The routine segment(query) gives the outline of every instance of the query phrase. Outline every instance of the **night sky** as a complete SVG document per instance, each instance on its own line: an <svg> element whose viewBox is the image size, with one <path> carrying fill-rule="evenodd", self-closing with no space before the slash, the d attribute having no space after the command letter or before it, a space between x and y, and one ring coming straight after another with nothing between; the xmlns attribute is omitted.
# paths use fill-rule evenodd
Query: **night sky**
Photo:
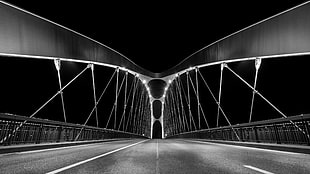
<svg viewBox="0 0 310 174"><path fill-rule="evenodd" d="M202 3L177 1L173 3L154 1L126 2L116 1L110 2L104 1L98 2L76 1L72 3L57 1L12 0L7 2L67 27L96 40L110 47L126 56L140 66L153 72L162 72L174 66L192 53L213 42L241 29L299 4L304 1L283 0L279 3L270 3L270 1L256 1L206 2ZM58 90L57 74L53 62L45 60L23 60L16 58L1 57L0 62L1 95L0 112L5 112L23 115L29 115ZM263 94L288 115L293 115L310 112L307 102L310 97L308 79L309 71L307 67L309 60L309 56L301 56L297 59L288 58L283 61L277 59L264 61L259 75L258 88ZM223 108L234 124L248 122L249 106L252 92L227 70L224 74L222 100ZM90 71L87 71L77 82L64 91L64 95L69 122L78 123L83 123L93 105L93 101ZM254 121L281 117L256 95L253 117ZM206 109L211 127L215 126L216 105L204 85L200 81L201 97L201 103ZM60 97L57 97L46 109L39 113L38 117L43 118L63 121ZM115 78L104 100L100 105L102 118L100 126L104 127L113 104L115 92ZM252 84L254 80L254 61L239 63L233 63L229 66ZM99 96L109 79L113 73L112 69L95 66L97 96ZM215 95L218 94L220 66L201 69ZM62 73L63 85L85 68L86 64L72 63L64 63ZM221 116L219 125L227 125L226 121ZM94 125L95 121L93 116L89 125ZM180 78L185 83L185 75ZM195 96L193 95L193 104L195 105ZM122 92L120 97L125 96ZM191 74L193 79L195 74Z"/></svg>

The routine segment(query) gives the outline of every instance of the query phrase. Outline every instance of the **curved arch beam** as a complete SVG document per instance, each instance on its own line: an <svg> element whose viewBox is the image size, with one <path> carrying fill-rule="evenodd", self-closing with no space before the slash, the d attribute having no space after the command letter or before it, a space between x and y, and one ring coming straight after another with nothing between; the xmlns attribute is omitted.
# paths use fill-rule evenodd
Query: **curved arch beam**
<svg viewBox="0 0 310 174"><path fill-rule="evenodd" d="M205 47L189 56L180 63L169 70L162 73L153 73L137 65L120 53L96 41L70 29L14 6L0 0L0 55L29 58L54 59L58 59L68 61L84 62L113 67L124 67L132 73L138 73L146 76L150 78L156 78L165 77L177 73L181 73L190 67L197 67L206 66L223 62L241 61L250 59L288 56L299 55L310 55L310 3L309 1L300 5L266 19L221 39Z"/></svg>
<svg viewBox="0 0 310 174"><path fill-rule="evenodd" d="M57 59L71 61L92 63L112 67L123 67L130 70L147 76L154 77L155 74L137 65L120 53L106 46L101 43L79 33L53 22L36 15L14 6L0 0L0 55L18 57L29 58L52 59Z"/></svg>
<svg viewBox="0 0 310 174"><path fill-rule="evenodd" d="M191 67L197 67L219 64L223 62L241 61L243 60L254 59L258 57L262 58L281 57L299 55L310 55L310 1L302 4L266 19L243 29L219 40L205 47L189 56L176 66L167 71L160 74L162 78L171 74L179 73L183 73Z"/></svg>

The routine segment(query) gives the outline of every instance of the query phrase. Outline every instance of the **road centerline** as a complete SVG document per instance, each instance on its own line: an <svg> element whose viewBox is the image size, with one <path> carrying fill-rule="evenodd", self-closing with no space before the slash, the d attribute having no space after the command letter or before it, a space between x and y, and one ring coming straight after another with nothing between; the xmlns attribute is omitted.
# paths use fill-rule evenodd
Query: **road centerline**
<svg viewBox="0 0 310 174"><path fill-rule="evenodd" d="M148 141L148 139L146 140L140 141L136 143L125 146L111 151L105 153L88 159L78 162L62 168L46 173L48 174L55 174L69 169L83 164L97 159L111 154L125 149L133 146L137 145L146 141Z"/></svg>
<svg viewBox="0 0 310 174"><path fill-rule="evenodd" d="M156 159L159 159L159 151L158 142L158 138L157 141L157 150Z"/></svg>
<svg viewBox="0 0 310 174"><path fill-rule="evenodd" d="M158 139L156 139L156 169L155 173L157 174L161 173L159 171L159 150L158 143Z"/></svg>

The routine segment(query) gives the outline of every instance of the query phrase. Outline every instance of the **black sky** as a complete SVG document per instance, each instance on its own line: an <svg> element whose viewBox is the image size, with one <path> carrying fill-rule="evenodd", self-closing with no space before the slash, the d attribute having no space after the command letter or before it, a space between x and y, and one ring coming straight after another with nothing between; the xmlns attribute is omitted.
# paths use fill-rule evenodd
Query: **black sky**
<svg viewBox="0 0 310 174"><path fill-rule="evenodd" d="M7 2L67 27L94 39L118 51L126 56L140 66L153 72L161 72L172 67L194 52L207 45L223 37L259 21L302 3L304 1L283 0L276 3L270 1L229 1L225 2L221 1L190 2L184 1L167 2L163 1L111 1L74 1L70 2L57 0L49 1L41 1L29 0L25 1L15 0L8 0Z"/></svg>

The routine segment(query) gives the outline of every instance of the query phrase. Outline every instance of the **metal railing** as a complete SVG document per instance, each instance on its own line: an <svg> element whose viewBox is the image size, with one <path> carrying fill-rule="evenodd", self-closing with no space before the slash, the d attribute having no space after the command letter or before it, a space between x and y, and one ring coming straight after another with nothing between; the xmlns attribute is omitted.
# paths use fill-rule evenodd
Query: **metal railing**
<svg viewBox="0 0 310 174"><path fill-rule="evenodd" d="M28 117L9 114L0 113L0 145L22 144L37 143L59 142L74 141L97 140L103 139L122 138L146 138L146 137L136 134L126 132L107 129L83 125L62 122Z"/></svg>
<svg viewBox="0 0 310 174"><path fill-rule="evenodd" d="M309 136L310 130L310 114L306 114L304 115L291 116L286 118L280 118L267 120L254 122L222 127L206 129L197 131L188 132L166 137L167 138L194 138L203 139L218 140L239 141L240 137L240 141L249 142L256 142L284 144L295 144L310 145L310 140ZM239 137L238 139L237 134Z"/></svg>

